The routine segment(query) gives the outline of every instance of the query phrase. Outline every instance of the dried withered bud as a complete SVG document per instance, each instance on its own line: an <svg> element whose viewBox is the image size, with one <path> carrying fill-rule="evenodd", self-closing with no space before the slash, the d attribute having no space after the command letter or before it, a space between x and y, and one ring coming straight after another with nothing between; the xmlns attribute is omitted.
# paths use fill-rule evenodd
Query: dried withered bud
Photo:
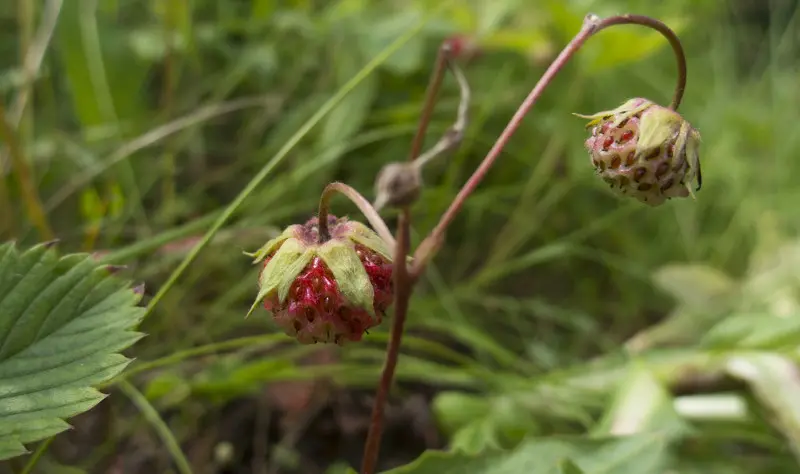
<svg viewBox="0 0 800 474"><path fill-rule="evenodd" d="M417 162L397 162L388 164L382 168L377 177L375 185L376 197L374 207L379 209L385 206L396 207L408 206L414 203L420 196L422 184L421 169Z"/></svg>
<svg viewBox="0 0 800 474"><path fill-rule="evenodd" d="M700 133L675 111L642 98L629 99L618 108L587 116L577 115L590 120L586 128L591 128L591 135L585 142L592 164L602 179L618 194L634 197L640 201L652 206L658 206L671 198L694 196L693 185L696 179L698 191L702 184L699 155Z"/></svg>
<svg viewBox="0 0 800 474"><path fill-rule="evenodd" d="M304 344L320 343L335 343L341 345L348 341L359 341L368 329L380 323L393 298L392 255L385 242L371 229L356 221L328 216L328 238L321 239L317 217L302 225L292 225L253 254L256 263L263 265L259 280L259 292L250 313L260 304L273 313L273 319L286 333Z"/></svg>

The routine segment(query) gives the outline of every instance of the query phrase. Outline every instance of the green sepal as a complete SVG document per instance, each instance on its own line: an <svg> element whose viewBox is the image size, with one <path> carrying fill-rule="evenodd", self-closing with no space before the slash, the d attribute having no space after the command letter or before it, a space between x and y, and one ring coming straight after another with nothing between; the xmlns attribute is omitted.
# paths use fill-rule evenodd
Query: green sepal
<svg viewBox="0 0 800 474"><path fill-rule="evenodd" d="M374 290L367 273L352 244L339 241L331 240L319 247L317 253L333 274L340 292L353 307L366 310L370 315L374 316Z"/></svg>
<svg viewBox="0 0 800 474"><path fill-rule="evenodd" d="M671 139L674 134L681 128L681 118L676 112L666 108L660 107L655 107L644 114L641 120L639 136L637 144L637 158L641 155L661 146ZM680 151L681 147L676 145L676 151ZM677 144L680 144L681 137L679 135Z"/></svg>
<svg viewBox="0 0 800 474"><path fill-rule="evenodd" d="M676 156L684 156L690 169L689 176L697 180L698 185L697 189L699 190L702 184L702 176L700 168L699 148L701 140L699 132L692 128L687 121L683 121L681 124L675 147L676 152ZM695 193L688 181L685 185L692 198L696 199Z"/></svg>
<svg viewBox="0 0 800 474"><path fill-rule="evenodd" d="M257 297L246 316L247 318L263 300L275 291L278 291L279 302L284 302L293 281L312 259L315 251L314 247L307 247L296 239L290 238L285 240L274 256L267 264L261 274L259 283L260 288Z"/></svg>
<svg viewBox="0 0 800 474"><path fill-rule="evenodd" d="M285 241L295 236L296 225L293 225L288 227L278 236L270 240L255 252L251 253L245 251L244 254L254 258L253 264L259 263L268 256Z"/></svg>
<svg viewBox="0 0 800 474"><path fill-rule="evenodd" d="M375 232L372 229L361 223L356 221L352 221L348 223L352 230L348 235L350 239L376 252L390 262L392 262L393 257L392 252L386 242Z"/></svg>
<svg viewBox="0 0 800 474"><path fill-rule="evenodd" d="M630 99L620 106L614 109L603 111L589 115L585 115L574 113L572 114L576 116L585 119L590 120L585 127L588 129L604 121L610 120L615 117L617 117L612 126L616 126L624 120L654 105L653 103L647 100L635 107L634 103L643 99L638 98Z"/></svg>
<svg viewBox="0 0 800 474"><path fill-rule="evenodd" d="M702 186L702 174L701 169L699 149L701 142L701 137L699 132L695 129L691 128L688 134L686 149L687 162L694 171L694 178L697 184L696 190L699 191ZM694 190L689 189L690 194L694 197Z"/></svg>

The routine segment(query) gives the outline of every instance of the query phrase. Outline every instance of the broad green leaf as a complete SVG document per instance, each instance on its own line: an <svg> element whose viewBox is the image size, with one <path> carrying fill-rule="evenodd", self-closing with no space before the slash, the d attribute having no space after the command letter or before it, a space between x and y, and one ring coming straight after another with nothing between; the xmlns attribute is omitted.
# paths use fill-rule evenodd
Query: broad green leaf
<svg viewBox="0 0 800 474"><path fill-rule="evenodd" d="M779 244L768 253L764 250L760 251L761 255L757 261L752 262L746 279L743 285L743 299L748 309L762 309L783 316L798 312L800 305L796 291L800 284L800 277L796 270L800 262L800 245L796 242L790 242L785 244Z"/></svg>
<svg viewBox="0 0 800 474"><path fill-rule="evenodd" d="M515 445L527 436L535 434L539 428L531 411L511 397L494 395L474 395L451 391L440 393L434 400L433 409L438 423L450 437L450 449L467 453L477 453L489 448L497 448Z"/></svg>
<svg viewBox="0 0 800 474"><path fill-rule="evenodd" d="M471 422L455 433L450 442L450 447L453 451L462 452L469 454L477 454L489 449L496 449L501 447L496 427L489 418L481 418Z"/></svg>
<svg viewBox="0 0 800 474"><path fill-rule="evenodd" d="M733 315L724 319L709 330L702 339L702 344L710 348L771 349L775 350L800 346L800 313L788 316L779 316L763 313L747 313Z"/></svg>
<svg viewBox="0 0 800 474"><path fill-rule="evenodd" d="M22 253L12 244L0 245L0 460L26 452L24 445L60 433L69 427L65 419L88 410L104 399L104 395L92 387L109 380L121 372L130 360L118 353L137 341L142 335L132 330L142 318L145 309L137 307L140 296L129 288L125 282L111 276L106 267L85 254L74 254L59 258L53 250L42 244Z"/></svg>
<svg viewBox="0 0 800 474"><path fill-rule="evenodd" d="M559 467L559 474L585 474L585 472L573 462L568 459L563 461Z"/></svg>
<svg viewBox="0 0 800 474"><path fill-rule="evenodd" d="M555 474L563 471L565 460L571 461L575 467L587 474L664 474L667 460L667 437L653 434L641 434L633 437L604 438L561 437L530 439L507 451L489 450L473 455L455 452L428 451L411 464L385 472L386 474Z"/></svg>
<svg viewBox="0 0 800 474"><path fill-rule="evenodd" d="M488 396L482 396L452 391L446 391L437 395L433 401L432 409L439 425L443 429L448 433L453 433L467 425L473 420L487 416L490 411Z"/></svg>
<svg viewBox="0 0 800 474"><path fill-rule="evenodd" d="M696 309L705 309L721 297L728 296L737 289L737 283L722 272L708 266L697 264L681 265L677 264L664 266L653 274L653 280L657 287L677 300L678 303Z"/></svg>
<svg viewBox="0 0 800 474"><path fill-rule="evenodd" d="M625 435L631 435L644 432L661 432L670 437L679 435L688 428L675 411L672 396L652 373L635 361L630 369L628 377L621 383L610 408L596 430L596 434Z"/></svg>
<svg viewBox="0 0 800 474"><path fill-rule="evenodd" d="M785 357L776 354L762 353L754 353L733 357L728 361L727 369L730 374L747 382L758 400L769 412L773 421L781 431L787 439L789 448L800 462L800 373L794 363Z"/></svg>

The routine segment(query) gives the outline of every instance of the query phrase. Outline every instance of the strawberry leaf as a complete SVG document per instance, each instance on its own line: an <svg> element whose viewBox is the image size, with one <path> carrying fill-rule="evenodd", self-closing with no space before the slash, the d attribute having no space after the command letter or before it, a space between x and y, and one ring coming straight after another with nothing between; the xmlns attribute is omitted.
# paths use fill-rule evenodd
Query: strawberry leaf
<svg viewBox="0 0 800 474"><path fill-rule="evenodd" d="M142 335L132 330L143 317L144 309L137 306L140 296L130 289L126 283L112 276L105 267L86 254L68 255L60 258L47 245L40 245L21 253L13 244L2 244L0 248L0 460L27 453L25 445L57 434L69 428L66 419L91 409L106 396L93 387L112 379L125 368L130 359L118 353L136 342Z"/></svg>

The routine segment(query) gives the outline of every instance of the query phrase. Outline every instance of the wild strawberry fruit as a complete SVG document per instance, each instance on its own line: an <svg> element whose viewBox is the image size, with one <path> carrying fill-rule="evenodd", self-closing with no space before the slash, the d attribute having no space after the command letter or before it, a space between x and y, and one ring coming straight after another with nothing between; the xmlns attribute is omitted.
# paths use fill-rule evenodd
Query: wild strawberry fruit
<svg viewBox="0 0 800 474"><path fill-rule="evenodd" d="M273 313L273 319L286 333L305 345L317 342L343 344L347 341L359 341L368 329L380 324L393 299L392 256L387 244L372 230L356 221L328 216L328 236L321 236L317 217L312 218L303 225L292 225L253 254L255 264L264 264L259 279L259 293L248 315L260 304Z"/></svg>
<svg viewBox="0 0 800 474"><path fill-rule="evenodd" d="M671 198L694 196L694 192L691 188L696 179L698 192L702 184L699 156L700 134L675 111L642 98L635 98L629 100L618 108L587 116L577 115L590 120L586 127L591 129L591 135L585 143L593 165L600 176L616 193L633 197L651 206L658 206Z"/></svg>

